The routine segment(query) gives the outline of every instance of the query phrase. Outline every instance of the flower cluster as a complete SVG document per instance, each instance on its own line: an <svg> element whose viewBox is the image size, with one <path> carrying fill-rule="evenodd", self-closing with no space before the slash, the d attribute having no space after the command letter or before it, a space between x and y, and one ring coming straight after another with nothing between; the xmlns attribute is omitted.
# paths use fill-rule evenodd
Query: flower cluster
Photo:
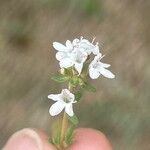
<svg viewBox="0 0 150 150"><path fill-rule="evenodd" d="M102 55L100 52L99 48L98 43L94 44L94 40L91 42L90 42L82 37L79 39L75 39L71 42L72 41L67 40L65 45L62 44L54 41L53 46L58 52L56 54L56 58L59 62L60 68L68 68L74 66L79 75L81 74L84 64L89 56L92 54L96 55L95 56L94 60L90 63L89 68L89 75L92 79L96 79L101 75L102 75L108 78L113 78L116 76L106 69L107 68L111 65L107 64L105 64L99 61L102 59Z"/></svg>
<svg viewBox="0 0 150 150"><path fill-rule="evenodd" d="M72 67L77 73L78 77L82 76L83 70L85 64L88 64L88 71L88 76L92 79L96 79L101 75L108 78L112 78L111 79L115 77L115 75L107 69L110 65L111 64L102 63L101 60L104 56L101 54L100 49L98 43L94 43L94 38L92 42L82 37L78 40L77 38L72 41L68 40L66 41L65 45L62 44L58 42L53 42L53 47L57 50L56 57L56 58L59 62L60 68L63 69L68 69ZM73 116L74 115L73 111L72 104L76 102L74 94L72 94L69 90L65 89L63 89L61 93L62 94L52 94L48 96L48 98L58 102L52 105L49 111L52 116L58 115L64 108L65 110L65 111L69 116ZM90 63L89 61L90 59L93 58L93 59Z"/></svg>

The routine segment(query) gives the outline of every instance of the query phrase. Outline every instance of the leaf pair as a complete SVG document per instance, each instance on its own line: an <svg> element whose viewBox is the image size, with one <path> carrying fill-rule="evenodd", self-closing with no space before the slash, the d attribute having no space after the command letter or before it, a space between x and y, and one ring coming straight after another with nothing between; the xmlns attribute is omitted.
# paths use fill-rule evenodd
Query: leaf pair
<svg viewBox="0 0 150 150"><path fill-rule="evenodd" d="M59 150L60 146L60 143L61 131L58 127L56 131L55 129L55 134L52 139L49 139L50 143L55 144L53 145L57 145L56 146Z"/></svg>
<svg viewBox="0 0 150 150"><path fill-rule="evenodd" d="M73 140L74 130L77 125L78 125L79 121L76 115L75 115L72 117L68 116L68 118L72 124L71 126L70 124L70 126L67 130L65 138L65 143L68 145L72 144Z"/></svg>
<svg viewBox="0 0 150 150"><path fill-rule="evenodd" d="M83 83L82 79L79 77L75 75L74 76L70 76L66 74L66 75L61 74L58 74L54 75L51 79L57 82L62 83L67 82L68 81L73 87L77 87L78 85L82 85Z"/></svg>
<svg viewBox="0 0 150 150"><path fill-rule="evenodd" d="M57 74L52 77L50 78L53 80L57 82L61 83L65 82L69 80L69 77L65 75L59 74Z"/></svg>
<svg viewBox="0 0 150 150"><path fill-rule="evenodd" d="M78 91L74 93L75 97L75 99L78 103L79 102L82 96L82 91L80 91L82 90Z"/></svg>
<svg viewBox="0 0 150 150"><path fill-rule="evenodd" d="M84 89L87 91L92 92L96 92L96 88L92 85L86 82L86 83L83 84L82 87Z"/></svg>
<svg viewBox="0 0 150 150"><path fill-rule="evenodd" d="M67 130L65 138L65 143L67 146L71 144L72 144L73 140L74 132L74 126L72 126L74 125L70 126Z"/></svg>
<svg viewBox="0 0 150 150"><path fill-rule="evenodd" d="M79 120L77 116L75 115L71 117L69 115L68 118L73 125L76 126L79 124Z"/></svg>

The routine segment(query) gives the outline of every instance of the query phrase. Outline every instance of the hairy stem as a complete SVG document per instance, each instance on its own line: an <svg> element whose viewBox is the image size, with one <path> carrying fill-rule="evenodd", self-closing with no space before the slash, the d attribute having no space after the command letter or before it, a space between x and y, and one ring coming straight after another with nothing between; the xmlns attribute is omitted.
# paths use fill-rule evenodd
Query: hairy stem
<svg viewBox="0 0 150 150"><path fill-rule="evenodd" d="M63 150L65 146L65 142L64 144L65 140L65 134L67 130L68 122L68 118L66 113L65 110L63 115L62 122L62 126L61 131L60 142L61 150ZM71 92L72 88L70 82L68 85L68 88Z"/></svg>
<svg viewBox="0 0 150 150"><path fill-rule="evenodd" d="M60 143L62 148L64 148L65 135L67 128L68 124L68 120L67 115L64 111L62 122L61 134L60 139Z"/></svg>

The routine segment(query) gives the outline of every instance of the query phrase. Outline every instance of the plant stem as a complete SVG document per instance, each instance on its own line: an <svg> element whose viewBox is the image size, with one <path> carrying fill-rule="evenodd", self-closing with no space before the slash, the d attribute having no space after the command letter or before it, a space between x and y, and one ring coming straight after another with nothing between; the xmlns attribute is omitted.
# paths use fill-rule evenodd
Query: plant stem
<svg viewBox="0 0 150 150"><path fill-rule="evenodd" d="M63 150L64 147L65 135L68 123L68 120L67 115L64 111L62 122L61 134L60 141L61 147Z"/></svg>
<svg viewBox="0 0 150 150"><path fill-rule="evenodd" d="M64 111L63 117L62 120L62 126L61 130L60 143L61 150L63 150L65 147L65 142L64 144L65 139L65 135L67 128L68 124L68 120L66 112ZM71 90L72 88L70 82L68 85L68 89Z"/></svg>

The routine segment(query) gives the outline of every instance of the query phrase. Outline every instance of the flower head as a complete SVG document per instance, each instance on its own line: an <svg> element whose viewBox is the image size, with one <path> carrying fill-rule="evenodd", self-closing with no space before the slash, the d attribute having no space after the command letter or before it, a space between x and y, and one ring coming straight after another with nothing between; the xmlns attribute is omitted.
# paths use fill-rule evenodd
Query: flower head
<svg viewBox="0 0 150 150"><path fill-rule="evenodd" d="M108 78L115 78L115 75L105 68L111 67L110 66L110 64L106 64L99 61L104 57L100 54L96 55L98 56L95 56L94 60L90 63L89 68L89 75L92 79L96 79L101 75L102 75Z"/></svg>
<svg viewBox="0 0 150 150"><path fill-rule="evenodd" d="M89 54L90 55L92 52L95 56L96 55L100 52L99 51L98 43L95 45L87 40L88 39L83 39L83 37L79 38L81 39L75 39L71 42L72 41L67 40L65 45L61 44L62 43L55 42L54 41L53 46L58 52L56 54L56 58L59 62L60 67L63 68L68 68L74 66L74 67L77 71L79 75L82 71L83 65L86 60Z"/></svg>
<svg viewBox="0 0 150 150"><path fill-rule="evenodd" d="M73 43L73 47L78 47L76 48L82 49L82 51L86 52L89 56L92 52L95 56L96 55L101 52L99 52L99 47L97 42L95 46L93 42L94 42L94 38L92 42L88 41L90 40L85 39L82 37L79 39L74 39L72 43Z"/></svg>
<svg viewBox="0 0 150 150"><path fill-rule="evenodd" d="M67 89L62 89L62 92L59 94L52 94L48 95L48 98L54 100L52 101L57 101L50 107L49 112L51 116L55 116L62 112L63 109L65 109L65 111L69 116L73 116L74 115L73 108L73 103L76 103L74 94L73 94Z"/></svg>

